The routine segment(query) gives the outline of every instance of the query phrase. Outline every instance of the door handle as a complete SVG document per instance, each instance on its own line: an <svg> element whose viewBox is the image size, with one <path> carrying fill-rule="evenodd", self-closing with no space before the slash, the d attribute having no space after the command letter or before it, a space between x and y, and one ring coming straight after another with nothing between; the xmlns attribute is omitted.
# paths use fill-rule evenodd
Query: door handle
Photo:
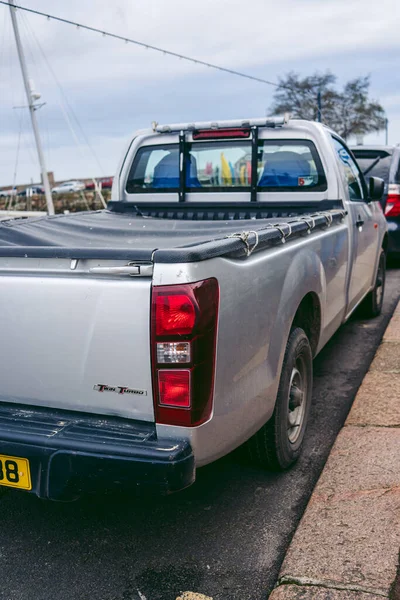
<svg viewBox="0 0 400 600"><path fill-rule="evenodd" d="M93 267L89 269L89 273L104 275L115 275L144 276L151 276L153 272L153 264L142 264L138 265L132 265L108 267Z"/></svg>
<svg viewBox="0 0 400 600"><path fill-rule="evenodd" d="M362 227L364 224L364 220L359 216L358 215L356 222L356 226L358 227Z"/></svg>

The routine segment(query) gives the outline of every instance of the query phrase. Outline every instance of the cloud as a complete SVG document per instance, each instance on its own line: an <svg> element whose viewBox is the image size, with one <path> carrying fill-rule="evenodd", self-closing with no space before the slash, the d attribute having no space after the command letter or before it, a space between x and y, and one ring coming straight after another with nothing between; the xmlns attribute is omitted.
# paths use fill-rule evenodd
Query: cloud
<svg viewBox="0 0 400 600"><path fill-rule="evenodd" d="M67 3L54 3L49 0L24 0L26 6L83 23L223 66L248 72L273 81L292 68L305 74L330 68L341 81L360 74L372 73L372 97L382 99L387 96L393 134L400 138L400 121L396 120L399 77L391 65L400 48L397 21L389 16L396 13L397 0L323 0L279 0L256 0L246 3L241 0L204 0L200 3L183 0L113 0L71 0ZM30 73L46 104L39 112L44 137L50 139L49 166L60 177L75 177L101 173L90 152L86 160L77 160L77 148L60 107L65 101L46 63L43 53L58 78L72 107L107 173L116 163L124 141L134 128L145 126L153 119L168 121L229 117L263 114L271 101L273 89L141 48L66 25L18 11L21 32ZM0 184L8 185L14 169L18 122L11 106L25 102L17 57L7 7L0 6ZM18 177L22 180L29 178L32 170L30 152L24 145L18 167ZM68 108L68 113L82 145L87 146Z"/></svg>

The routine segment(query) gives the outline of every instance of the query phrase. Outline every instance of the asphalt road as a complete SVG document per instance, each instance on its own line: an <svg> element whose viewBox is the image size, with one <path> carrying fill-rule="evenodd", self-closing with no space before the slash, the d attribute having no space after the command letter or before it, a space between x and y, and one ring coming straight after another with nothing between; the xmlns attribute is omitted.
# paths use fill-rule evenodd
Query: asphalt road
<svg viewBox="0 0 400 600"><path fill-rule="evenodd" d="M372 321L363 321L355 317L338 332L315 361L314 403L304 454L295 467L285 474L270 474L242 463L235 454L199 471L197 483L184 492L167 498L146 500L114 495L86 498L72 504L60 504L41 501L32 496L10 490L1 497L0 554L0 599L14 600L175 600L178 593L185 590L198 591L211 596L216 600L266 600L276 580L284 554L336 436L345 419L355 395L400 295L400 270L390 270L388 277L383 315Z"/></svg>

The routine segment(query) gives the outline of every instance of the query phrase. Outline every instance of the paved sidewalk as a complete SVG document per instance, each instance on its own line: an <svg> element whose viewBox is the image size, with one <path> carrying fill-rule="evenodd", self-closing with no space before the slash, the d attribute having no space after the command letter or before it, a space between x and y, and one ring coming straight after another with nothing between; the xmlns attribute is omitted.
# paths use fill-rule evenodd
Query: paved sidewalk
<svg viewBox="0 0 400 600"><path fill-rule="evenodd" d="M270 596L270 600L380 600L384 598L400 600L400 582L395 583L399 560L400 536L400 307L399 303L369 370L364 379L344 427L338 437L287 553L281 569L278 585Z"/></svg>

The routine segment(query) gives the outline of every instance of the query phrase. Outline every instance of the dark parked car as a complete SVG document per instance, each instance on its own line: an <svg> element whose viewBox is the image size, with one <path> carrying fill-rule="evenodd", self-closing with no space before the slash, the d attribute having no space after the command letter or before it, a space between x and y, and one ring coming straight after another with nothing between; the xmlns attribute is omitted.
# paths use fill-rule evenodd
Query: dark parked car
<svg viewBox="0 0 400 600"><path fill-rule="evenodd" d="M19 191L17 195L21 197L37 195L41 195L45 193L44 187L40 186L31 186L29 187L24 189L20 191Z"/></svg>
<svg viewBox="0 0 400 600"><path fill-rule="evenodd" d="M382 178L385 182L385 190L383 198L383 204L385 207L385 214L388 222L389 242L388 252L392 255L398 255L400 258L400 146L380 146L358 146L351 148L364 174L368 177L374 176Z"/></svg>

